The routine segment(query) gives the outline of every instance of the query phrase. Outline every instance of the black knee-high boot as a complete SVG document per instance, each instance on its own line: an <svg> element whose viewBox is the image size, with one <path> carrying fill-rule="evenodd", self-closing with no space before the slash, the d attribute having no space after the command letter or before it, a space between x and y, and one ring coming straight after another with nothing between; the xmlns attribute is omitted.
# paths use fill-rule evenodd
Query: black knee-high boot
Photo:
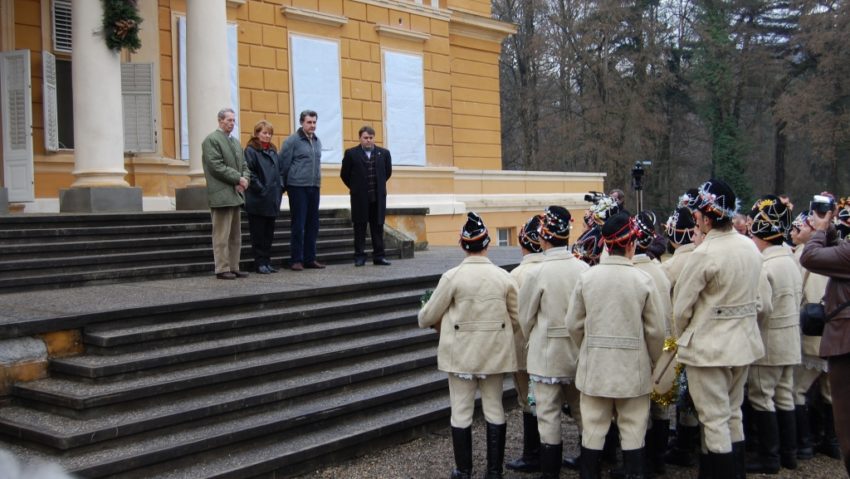
<svg viewBox="0 0 850 479"><path fill-rule="evenodd" d="M694 465L696 461L695 450L699 436L699 426L686 426L677 424L676 431L676 436L673 447L665 457L666 463L684 467L690 467Z"/></svg>
<svg viewBox="0 0 850 479"><path fill-rule="evenodd" d="M537 419L533 414L524 412L523 415L523 451L521 457L507 463L506 467L511 470L522 472L536 472L540 470L540 440Z"/></svg>
<svg viewBox="0 0 850 479"><path fill-rule="evenodd" d="M639 449L622 451L625 477L625 479L645 479L645 470L646 460L644 447Z"/></svg>
<svg viewBox="0 0 850 479"><path fill-rule="evenodd" d="M506 424L496 425L488 422L486 431L487 435L487 472L484 479L501 479L503 475L504 454L506 437Z"/></svg>
<svg viewBox="0 0 850 479"><path fill-rule="evenodd" d="M540 479L556 479L560 476L560 472L562 460L563 448L563 444L552 445L543 443L541 443L540 454L540 464L541 472Z"/></svg>
<svg viewBox="0 0 850 479"><path fill-rule="evenodd" d="M779 430L779 441L780 463L782 467L793 470L797 468L797 445L796 414L794 410L785 411L781 410L776 411Z"/></svg>
<svg viewBox="0 0 850 479"><path fill-rule="evenodd" d="M823 401L821 410L823 419L823 434L822 439L817 448L818 452L835 459L841 459L841 454L839 444L835 430L833 410L832 405Z"/></svg>
<svg viewBox="0 0 850 479"><path fill-rule="evenodd" d="M780 468L779 453L779 428L776 413L771 411L757 411L755 410L751 413L758 430L758 456L756 460L748 463L746 467L748 473L777 474Z"/></svg>
<svg viewBox="0 0 850 479"><path fill-rule="evenodd" d="M665 474L666 470L665 454L667 449L670 421L653 419L651 429L647 430L645 442L645 452L647 464L647 471L648 475L656 474L661 475Z"/></svg>
<svg viewBox="0 0 850 479"><path fill-rule="evenodd" d="M813 458L814 452L810 424L808 406L804 404L795 406L795 415L797 434L797 458L801 460L808 460Z"/></svg>
<svg viewBox="0 0 850 479"><path fill-rule="evenodd" d="M472 428L470 426L466 428L451 427L454 453L456 467L451 475L451 479L471 479L472 469Z"/></svg>
<svg viewBox="0 0 850 479"><path fill-rule="evenodd" d="M603 451L599 450L589 449L582 447L580 453L582 459L579 464L580 475L580 479L601 479L601 466L600 462Z"/></svg>

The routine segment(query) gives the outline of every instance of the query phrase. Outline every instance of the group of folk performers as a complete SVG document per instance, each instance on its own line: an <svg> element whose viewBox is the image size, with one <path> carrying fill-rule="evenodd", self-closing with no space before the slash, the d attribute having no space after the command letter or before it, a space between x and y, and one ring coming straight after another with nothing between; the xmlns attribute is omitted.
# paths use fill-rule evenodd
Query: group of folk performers
<svg viewBox="0 0 850 479"><path fill-rule="evenodd" d="M744 217L733 189L714 178L684 194L659 235L657 217L649 210L630 215L615 195L598 197L584 216L584 230L575 244L569 246L572 218L566 207L552 206L527 221L517 234L523 261L509 273L486 258L490 237L482 218L470 211L459 240L467 255L460 265L444 273L419 314L419 327L436 329L439 335L438 368L448 373L454 458L453 479L472 478L472 424L476 392L480 394L486 429L487 478L503 478L506 424L503 402L503 376L512 373L523 418L523 454L506 465L513 470L538 473L540 478L558 478L562 467L580 470L581 479L600 478L602 464L619 445L623 462L610 473L630 479L664 475L666 464L699 467L699 478L743 479L748 472L774 474L820 452L837 459L842 456L833 424L833 396L826 378L827 362L819 357L820 337L800 335L800 305L821 301L829 279L800 266L804 245L833 218L807 211L793 218L790 199L769 194L761 197ZM564 411L576 421L581 447L579 456L564 458L561 421ZM835 225L850 232L850 202L843 200L836 205ZM810 423L810 407L822 418L819 441L814 441ZM735 220L744 220L745 235L732 226ZM670 442L672 418L676 434Z"/></svg>

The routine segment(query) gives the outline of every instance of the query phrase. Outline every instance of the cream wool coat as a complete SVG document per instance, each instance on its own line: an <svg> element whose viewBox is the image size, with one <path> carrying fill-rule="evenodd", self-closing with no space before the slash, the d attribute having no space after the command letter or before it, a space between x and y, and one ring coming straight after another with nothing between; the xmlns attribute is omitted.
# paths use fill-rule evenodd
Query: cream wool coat
<svg viewBox="0 0 850 479"><path fill-rule="evenodd" d="M612 398L633 398L651 393L651 375L653 366L662 353L665 334L662 297L667 295L659 291L652 277L635 267L630 259L620 256L612 255L601 260L600 264L582 274L574 290L566 320L570 337L580 349L575 386L585 395Z"/></svg>
<svg viewBox="0 0 850 479"><path fill-rule="evenodd" d="M700 367L733 366L747 366L764 355L764 348L757 322L757 314L763 306L759 293L763 258L751 240L732 229L725 231L712 229L701 244L691 253L674 287L673 314L676 331L680 332L677 357L680 363Z"/></svg>
<svg viewBox="0 0 850 479"><path fill-rule="evenodd" d="M763 366L783 366L801 364L801 350L799 320L799 311L802 294L802 278L790 248L780 245L768 247L762 251L764 259L763 268L770 286L772 310L769 315L759 314L758 320L762 338L765 348L765 355L753 364Z"/></svg>
<svg viewBox="0 0 850 479"><path fill-rule="evenodd" d="M804 249L804 245L799 245L795 251L795 260L802 276L803 286L803 291L801 305L807 303L818 303L823 299L829 278L823 275L811 272L802 267L798 261ZM818 357L821 340L821 336L807 336L801 334L802 350L802 354L809 356Z"/></svg>
<svg viewBox="0 0 850 479"><path fill-rule="evenodd" d="M420 328L427 328L442 321L438 349L438 369L450 373L473 374L488 374L513 373L517 368L514 340L514 332L517 327L517 288L515 280L504 270L496 266L486 256L467 256L460 265L443 274L431 297L417 315Z"/></svg>
<svg viewBox="0 0 850 479"><path fill-rule="evenodd" d="M676 248L671 258L667 261L662 263L661 267L667 276L671 286L670 293L672 297L672 289L675 285L690 255L696 247L695 243L690 243Z"/></svg>
<svg viewBox="0 0 850 479"><path fill-rule="evenodd" d="M645 254L639 254L632 257L632 262L636 268L650 275L660 295L659 304L664 320L664 329L666 336L675 336L672 325L672 305L671 294L672 288L669 280L661 265Z"/></svg>
<svg viewBox="0 0 850 479"><path fill-rule="evenodd" d="M530 375L551 378L574 378L579 349L570 339L566 327L565 318L569 303L570 295L581 273L589 269L588 265L577 258L565 248L548 249L542 262L533 272L520 290L520 312L519 319L523 333L528 340L527 370Z"/></svg>
<svg viewBox="0 0 850 479"><path fill-rule="evenodd" d="M542 261L545 259L545 255L542 253L533 253L527 254L522 257L521 263L510 272L517 284L520 291L525 281ZM515 331L514 339L515 343L517 359L517 368L522 371L526 370L527 364L527 340L524 335L521 328L517 327Z"/></svg>

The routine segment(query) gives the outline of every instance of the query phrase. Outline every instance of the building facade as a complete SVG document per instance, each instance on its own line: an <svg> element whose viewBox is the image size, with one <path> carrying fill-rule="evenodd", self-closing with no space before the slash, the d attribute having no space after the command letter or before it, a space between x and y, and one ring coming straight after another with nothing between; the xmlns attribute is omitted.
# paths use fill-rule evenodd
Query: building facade
<svg viewBox="0 0 850 479"><path fill-rule="evenodd" d="M502 41L516 30L513 25L492 19L488 0L139 0L142 47L135 52L108 50L102 35L102 0L0 0L0 88L2 92L2 179L12 211L35 212L78 211L108 192L100 201L126 209L163 210L192 207L187 195L203 186L200 141L216 127L216 112L225 106L237 110L237 130L244 145L257 121L264 119L274 123L276 145L296 128L299 110L314 109L319 115L317 134L323 141L322 208L348 208L347 190L338 178L343 149L357 144L357 130L366 123L376 128L376 142L392 150L394 163L388 201L388 208L430 208L425 223L430 244L454 244L466 210L478 211L507 244L513 244L517 226L549 204L561 204L580 215L585 191L603 189L604 174L502 171L498 63Z"/></svg>

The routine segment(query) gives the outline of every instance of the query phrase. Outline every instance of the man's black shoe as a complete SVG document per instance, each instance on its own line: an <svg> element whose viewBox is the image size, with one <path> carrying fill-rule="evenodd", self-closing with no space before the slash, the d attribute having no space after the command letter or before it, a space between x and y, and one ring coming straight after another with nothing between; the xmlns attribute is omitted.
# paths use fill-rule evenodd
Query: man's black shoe
<svg viewBox="0 0 850 479"><path fill-rule="evenodd" d="M272 272L271 271L268 266L264 265L260 265L257 269L257 273L260 274L269 274Z"/></svg>
<svg viewBox="0 0 850 479"><path fill-rule="evenodd" d="M373 261L373 265L387 266L391 265L391 262L383 258L381 258Z"/></svg>
<svg viewBox="0 0 850 479"><path fill-rule="evenodd" d="M356 260L355 258L355 263L354 263L356 267L360 267L365 265L366 260L363 258L357 258Z"/></svg>

